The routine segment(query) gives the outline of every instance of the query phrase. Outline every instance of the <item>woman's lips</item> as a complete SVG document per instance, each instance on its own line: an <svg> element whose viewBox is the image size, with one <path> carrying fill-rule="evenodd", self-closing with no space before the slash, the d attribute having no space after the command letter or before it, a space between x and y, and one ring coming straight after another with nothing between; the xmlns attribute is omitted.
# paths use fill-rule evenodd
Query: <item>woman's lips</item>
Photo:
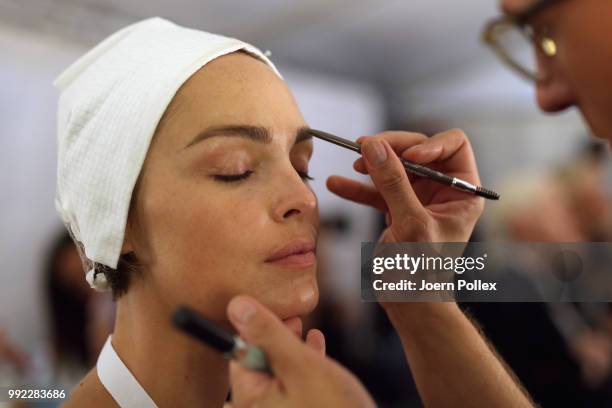
<svg viewBox="0 0 612 408"><path fill-rule="evenodd" d="M316 260L316 256L313 250L305 253L295 254L271 261L265 261L268 263L281 266L296 267L304 268L310 266L314 264Z"/></svg>
<svg viewBox="0 0 612 408"><path fill-rule="evenodd" d="M316 257L315 250L316 246L313 241L305 240L296 240L290 242L276 252L265 261L268 263L280 266L305 268L313 265L316 261Z"/></svg>

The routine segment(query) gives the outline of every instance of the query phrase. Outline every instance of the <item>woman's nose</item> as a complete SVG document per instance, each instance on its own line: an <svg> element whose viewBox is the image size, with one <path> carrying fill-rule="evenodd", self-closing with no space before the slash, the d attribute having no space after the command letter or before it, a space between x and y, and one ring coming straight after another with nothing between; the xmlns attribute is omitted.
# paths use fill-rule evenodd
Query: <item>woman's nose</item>
<svg viewBox="0 0 612 408"><path fill-rule="evenodd" d="M304 179L301 178L297 171L293 170L287 176L279 179L279 183L275 188L276 202L274 208L274 219L280 222L285 221L291 217L311 217L317 208L317 199L314 192Z"/></svg>

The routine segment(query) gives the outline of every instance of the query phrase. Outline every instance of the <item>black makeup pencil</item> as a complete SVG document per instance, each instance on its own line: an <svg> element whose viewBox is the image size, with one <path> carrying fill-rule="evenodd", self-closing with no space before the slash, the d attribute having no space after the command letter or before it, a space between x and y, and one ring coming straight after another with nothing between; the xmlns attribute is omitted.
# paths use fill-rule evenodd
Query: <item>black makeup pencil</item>
<svg viewBox="0 0 612 408"><path fill-rule="evenodd" d="M430 179L437 182L447 185L455 189L493 200L499 200L500 197L498 193L480 186L476 186L468 182L455 177L452 177L424 166L400 158L400 160L407 171L413 174ZM313 136L326 141L356 152L361 154L361 146L357 143L334 135L323 131L312 129L307 130Z"/></svg>

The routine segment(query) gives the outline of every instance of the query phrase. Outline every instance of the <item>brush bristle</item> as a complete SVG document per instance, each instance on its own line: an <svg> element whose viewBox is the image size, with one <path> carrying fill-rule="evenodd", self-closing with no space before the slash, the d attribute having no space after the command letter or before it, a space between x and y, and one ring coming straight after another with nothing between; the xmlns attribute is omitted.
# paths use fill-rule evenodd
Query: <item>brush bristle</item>
<svg viewBox="0 0 612 408"><path fill-rule="evenodd" d="M493 191L479 186L478 188L477 186L476 194L479 196L489 199L494 200L499 200L501 196L497 193Z"/></svg>

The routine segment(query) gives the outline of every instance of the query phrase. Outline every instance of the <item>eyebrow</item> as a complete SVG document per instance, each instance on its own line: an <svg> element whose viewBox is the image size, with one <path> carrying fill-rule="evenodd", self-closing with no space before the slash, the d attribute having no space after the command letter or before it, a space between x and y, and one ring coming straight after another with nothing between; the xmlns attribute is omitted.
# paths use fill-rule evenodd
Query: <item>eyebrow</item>
<svg viewBox="0 0 612 408"><path fill-rule="evenodd" d="M213 127L206 129L198 134L193 140L186 145L183 149L186 149L204 140L214 137L222 136L227 137L240 137L264 144L270 144L272 140L271 132L268 128L261 126L239 125L227 125L225 126ZM296 132L296 137L292 147L301 142L311 139L313 137L309 132L310 127L299 127Z"/></svg>

